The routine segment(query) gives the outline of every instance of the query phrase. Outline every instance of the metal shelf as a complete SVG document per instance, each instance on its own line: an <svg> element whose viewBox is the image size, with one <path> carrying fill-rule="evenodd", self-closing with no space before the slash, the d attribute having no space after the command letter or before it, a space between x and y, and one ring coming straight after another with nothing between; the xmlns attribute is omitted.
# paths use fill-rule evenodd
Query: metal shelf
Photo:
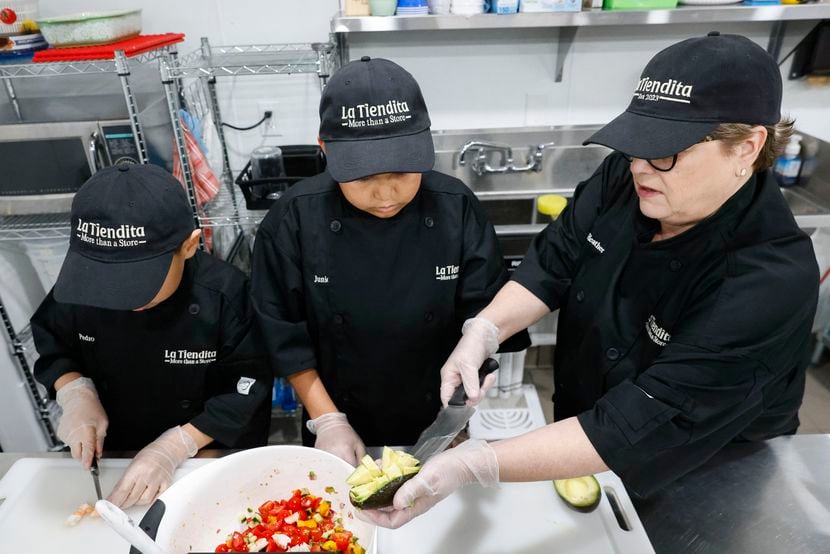
<svg viewBox="0 0 830 554"><path fill-rule="evenodd" d="M0 216L0 241L19 240L55 239L65 239L70 237L70 214L66 213L59 214L43 214Z"/></svg>
<svg viewBox="0 0 830 554"><path fill-rule="evenodd" d="M32 77L44 77L70 75L103 74L120 74L116 58L111 60L95 60L71 62L34 63L14 65L0 65L0 79ZM167 47L164 47L125 59L130 63L137 63L141 64L148 63L160 58Z"/></svg>
<svg viewBox="0 0 830 554"><path fill-rule="evenodd" d="M251 228L258 226L267 211L252 211L247 209L241 197L236 197L237 185L229 180L223 182L219 193L216 198L206 205L199 215L199 223L201 227L212 228L235 227Z"/></svg>
<svg viewBox="0 0 830 554"><path fill-rule="evenodd" d="M325 65L333 67L335 52L334 45L327 43L294 43L290 44L273 44L218 46L210 45L208 49L202 48L179 58L178 62L170 67L169 76L173 78L268 74L327 73Z"/></svg>
<svg viewBox="0 0 830 554"><path fill-rule="evenodd" d="M519 13L515 14L482 14L469 16L447 15L375 17L347 17L337 14L331 21L331 31L336 33L406 31L461 30L560 27L702 23L743 22L777 22L795 20L817 20L830 18L830 2L822 2L814 4L766 6L739 6L685 7L669 9L626 11L593 10L574 12Z"/></svg>

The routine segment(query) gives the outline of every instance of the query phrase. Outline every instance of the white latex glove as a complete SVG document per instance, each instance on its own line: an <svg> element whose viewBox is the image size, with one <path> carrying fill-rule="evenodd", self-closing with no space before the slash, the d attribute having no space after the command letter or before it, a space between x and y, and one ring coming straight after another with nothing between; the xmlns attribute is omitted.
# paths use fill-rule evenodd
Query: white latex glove
<svg viewBox="0 0 830 554"><path fill-rule="evenodd" d="M90 469L94 456L101 457L105 438L108 426L108 418L98 396L97 391L91 379L84 377L80 377L66 384L57 391L56 400L63 410L57 430L57 437L70 447L73 458L80 459L85 469Z"/></svg>
<svg viewBox="0 0 830 554"><path fill-rule="evenodd" d="M317 430L316 435L315 448L326 451L339 457L353 466L358 466L362 457L366 454L364 443L348 422L346 414L338 412L330 412L322 415L313 420Z"/></svg>
<svg viewBox="0 0 830 554"><path fill-rule="evenodd" d="M458 385L463 384L468 400L468 405L474 406L483 398L485 393L495 382L495 374L492 373L486 377L484 383L479 387L478 370L487 358L491 357L498 350L499 344L498 338L499 332L498 327L487 319L477 317L465 321L462 327L462 337L444 365L440 371L441 379L440 396L443 406L447 405Z"/></svg>
<svg viewBox="0 0 830 554"><path fill-rule="evenodd" d="M137 454L107 499L124 510L135 504L141 505L150 504L171 485L175 469L187 459L195 455L198 449L194 441L179 425L166 431Z"/></svg>
<svg viewBox="0 0 830 554"><path fill-rule="evenodd" d="M357 515L362 519L387 528L396 529L425 512L458 489L466 485L477 483L485 487L494 486L499 482L499 469L497 457L494 451L484 440L468 440L457 447L447 450L431 459L425 464L417 475L405 483L397 492L393 500L393 510L384 509L376 510L357 510Z"/></svg>

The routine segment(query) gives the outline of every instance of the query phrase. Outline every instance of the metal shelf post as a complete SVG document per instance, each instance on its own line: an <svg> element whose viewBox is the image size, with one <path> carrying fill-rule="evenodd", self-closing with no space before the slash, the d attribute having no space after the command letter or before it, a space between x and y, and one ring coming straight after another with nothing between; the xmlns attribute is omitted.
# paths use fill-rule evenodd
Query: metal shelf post
<svg viewBox="0 0 830 554"><path fill-rule="evenodd" d="M115 58L116 70L118 74L125 100L131 126L139 156L139 163L146 164L148 160L146 148L140 123L138 117L138 110L136 101L131 88L129 79L130 75L130 68L125 54L123 50L115 50Z"/></svg>
<svg viewBox="0 0 830 554"><path fill-rule="evenodd" d="M193 179L183 131L178 113L180 108L179 100L180 86L177 78L173 76L173 69L178 62L176 52L170 51L161 61L159 67L170 117L173 128L175 143L181 167L182 174L191 207L196 228L201 228L198 204L196 199ZM204 239L200 236L200 247L204 250Z"/></svg>
<svg viewBox="0 0 830 554"><path fill-rule="evenodd" d="M26 355L26 348L23 342L15 331L1 298L0 299L0 314L7 336L10 349L17 361L28 388L30 399L37 414L42 427L52 448L62 444L57 436L51 420L48 399L42 397L39 391Z"/></svg>

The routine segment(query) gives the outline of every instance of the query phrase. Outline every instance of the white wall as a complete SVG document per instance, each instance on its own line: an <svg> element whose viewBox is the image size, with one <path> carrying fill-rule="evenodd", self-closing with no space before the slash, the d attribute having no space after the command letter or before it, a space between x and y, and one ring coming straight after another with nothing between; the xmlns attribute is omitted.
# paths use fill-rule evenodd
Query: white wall
<svg viewBox="0 0 830 554"><path fill-rule="evenodd" d="M766 48L771 23L580 28L566 63L563 82L554 82L558 30L548 29L449 32L356 34L349 36L352 60L364 54L390 58L408 68L422 84L435 129L604 123L624 109L644 64L655 52L679 40L715 30L745 34ZM327 40L330 16L337 10L338 0L165 0L143 1L145 32L184 31L189 39L179 50L184 53L197 48L199 36L208 36L214 44L245 44L269 42L310 42ZM319 84L313 75L240 77L220 79L218 88L224 120L244 125L260 119L263 101L276 101L277 130L282 136L264 140L259 131L244 133L228 132L234 169L241 168L250 150L261 143L313 143L316 137ZM796 118L801 129L830 141L830 87L811 89L803 82L785 82L784 110ZM135 0L40 0L42 15L55 15L74 11L136 6ZM790 22L782 52L787 52L810 28L811 22Z"/></svg>

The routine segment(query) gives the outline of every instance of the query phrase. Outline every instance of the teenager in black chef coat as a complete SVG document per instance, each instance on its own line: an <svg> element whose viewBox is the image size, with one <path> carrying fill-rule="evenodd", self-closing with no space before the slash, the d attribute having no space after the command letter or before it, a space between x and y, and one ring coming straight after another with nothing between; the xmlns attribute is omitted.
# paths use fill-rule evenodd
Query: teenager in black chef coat
<svg viewBox="0 0 830 554"><path fill-rule="evenodd" d="M592 177L579 185L569 208L536 239L514 277L479 316L499 328L501 340L559 307L560 313L555 361L554 423L523 436L489 445L473 440L434 458L396 494L393 513L371 512L368 516L384 526L398 527L464 484L570 478L611 469L619 475L632 494L646 497L699 466L730 441L755 441L795 432L804 388L807 346L817 301L818 268L810 240L798 227L775 182L765 174L792 131L792 122L780 120L782 82L776 62L760 47L742 36L713 34L677 43L657 54L645 68L628 109L586 141L609 146L618 152L609 155ZM473 364L480 360L478 339L464 335L447 364L452 366L460 359Z"/></svg>
<svg viewBox="0 0 830 554"><path fill-rule="evenodd" d="M459 337L463 322L485 307L508 278L493 229L472 192L457 179L432 171L434 155L428 112L418 85L410 74L391 61L366 57L342 67L325 87L320 106L321 125L319 136L328 158L327 172L294 185L271 209L257 232L252 275L254 304L273 365L294 386L304 406L310 434L304 434L304 442L333 453L355 465L363 454L365 445L414 444L420 432L434 419L439 408L439 369ZM524 332L506 347L509 351L527 347L529 340Z"/></svg>
<svg viewBox="0 0 830 554"><path fill-rule="evenodd" d="M201 230L196 231L187 198L180 184L167 172L155 166L123 164L97 172L77 193L72 204L70 248L55 286L32 318L33 335L40 356L35 365L35 376L57 399L63 410L57 433L86 468L103 450L140 450L109 498L121 506L149 503L170 484L175 468L209 443L236 448L264 445L269 431L272 375L259 351L245 276L237 269L197 249Z"/></svg>

